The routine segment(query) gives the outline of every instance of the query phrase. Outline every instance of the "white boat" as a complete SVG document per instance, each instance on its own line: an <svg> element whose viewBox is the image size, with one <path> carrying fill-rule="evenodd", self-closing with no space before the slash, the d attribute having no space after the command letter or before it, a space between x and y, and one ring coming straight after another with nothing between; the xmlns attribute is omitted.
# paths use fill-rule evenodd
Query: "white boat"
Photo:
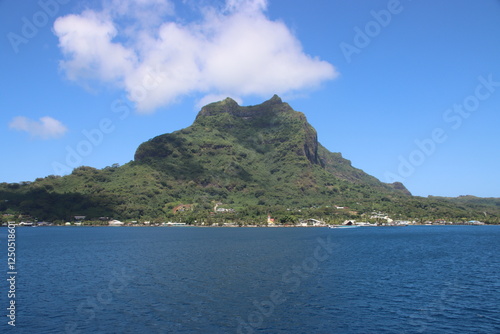
<svg viewBox="0 0 500 334"><path fill-rule="evenodd" d="M354 225L330 225L327 227L332 228L339 229L339 228L343 229L348 228L357 228L360 226Z"/></svg>

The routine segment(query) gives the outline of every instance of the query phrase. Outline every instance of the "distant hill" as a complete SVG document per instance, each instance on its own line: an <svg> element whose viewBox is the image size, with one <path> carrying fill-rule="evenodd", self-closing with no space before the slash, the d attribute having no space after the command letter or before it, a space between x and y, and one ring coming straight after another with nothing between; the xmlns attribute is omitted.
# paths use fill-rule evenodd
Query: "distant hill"
<svg viewBox="0 0 500 334"><path fill-rule="evenodd" d="M475 200L413 197L402 183L386 184L356 168L339 153L332 153L318 142L316 130L308 123L303 113L294 110L276 95L260 105L242 107L230 98L203 107L193 124L185 129L155 137L139 146L132 161L122 166L107 167L101 170L90 167L77 167L70 175L62 177L51 176L26 184L0 184L0 212L30 215L40 219L67 220L76 215L83 215L94 218L109 217L124 219L172 219L179 214L189 221L200 219L215 219L212 212L217 208L233 220L260 220L269 213L281 217L282 221L293 221L307 214L330 218L361 217L361 214L376 211L385 212L401 218L430 219L446 218L460 219L487 218L495 222L500 216L500 200Z"/></svg>

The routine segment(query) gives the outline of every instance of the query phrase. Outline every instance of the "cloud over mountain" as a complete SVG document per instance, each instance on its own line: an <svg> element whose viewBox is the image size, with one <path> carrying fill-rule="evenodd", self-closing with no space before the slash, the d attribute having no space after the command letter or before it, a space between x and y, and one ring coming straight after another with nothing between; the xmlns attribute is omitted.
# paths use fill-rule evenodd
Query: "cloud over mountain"
<svg viewBox="0 0 500 334"><path fill-rule="evenodd" d="M59 39L59 46L64 57L59 65L70 80L85 83L97 81L101 83L112 84L126 91L129 99L136 103L139 112L152 112L157 108L171 104L183 96L195 93L209 96L225 94L240 98L247 96L268 96L275 93L282 94L316 87L323 82L337 77L336 69L329 63L305 53L300 42L283 22L272 20L266 16L267 0L227 0L224 7L203 7L199 9L200 19L190 21L178 15L172 2L156 0L141 0L128 7L115 0L103 1L103 8L99 10L87 10L81 13L58 18L54 24L54 31Z"/></svg>

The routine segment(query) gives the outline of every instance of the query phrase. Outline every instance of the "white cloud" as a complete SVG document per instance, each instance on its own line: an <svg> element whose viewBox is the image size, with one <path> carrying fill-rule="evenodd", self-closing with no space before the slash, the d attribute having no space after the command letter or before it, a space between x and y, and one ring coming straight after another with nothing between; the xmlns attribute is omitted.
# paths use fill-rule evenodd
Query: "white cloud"
<svg viewBox="0 0 500 334"><path fill-rule="evenodd" d="M54 25L54 31L59 39L59 45L64 57L61 66L69 79L83 83L94 80L113 84L124 89L131 101L135 102L140 112L150 112L161 106L169 105L187 94L200 93L207 96L220 96L224 93L230 96L260 96L267 97L273 94L293 93L312 88L337 76L335 68L329 63L307 55L303 50L300 42L283 22L270 20L265 14L267 7L267 0L227 0L224 10L218 10L213 7L201 9L203 20L187 23L183 20L173 18L175 8L171 2L158 0L141 0L128 7L128 1L105 0L102 12L88 10L78 15L70 15L58 18Z"/></svg>
<svg viewBox="0 0 500 334"><path fill-rule="evenodd" d="M73 80L86 79L96 79L111 82L121 81L133 72L136 61L135 52L118 43L112 42L112 39L117 36L117 31L115 27L108 17L102 14L91 11L86 11L79 15L70 15L58 20L54 23L54 28L58 35L59 39L59 45L64 54L67 56L68 60L61 61L60 66L66 73L69 79Z"/></svg>
<svg viewBox="0 0 500 334"><path fill-rule="evenodd" d="M250 15L256 13L260 13L266 10L268 5L268 0L254 0L250 1L232 0L226 0L226 10L230 12L243 12Z"/></svg>
<svg viewBox="0 0 500 334"><path fill-rule="evenodd" d="M25 132L29 133L32 137L36 137L44 139L58 138L62 136L67 132L67 128L59 121L51 117L46 116L39 119L39 121L33 120L23 116L17 116L9 123L9 127L16 130Z"/></svg>

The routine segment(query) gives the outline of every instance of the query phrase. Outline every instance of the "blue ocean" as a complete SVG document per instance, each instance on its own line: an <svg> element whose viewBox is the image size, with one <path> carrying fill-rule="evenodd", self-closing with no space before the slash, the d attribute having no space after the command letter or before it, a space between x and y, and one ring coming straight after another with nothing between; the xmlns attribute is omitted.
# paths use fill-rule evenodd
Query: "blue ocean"
<svg viewBox="0 0 500 334"><path fill-rule="evenodd" d="M366 227L350 229L305 228L85 227L21 227L16 229L15 327L8 324L9 288L7 261L7 228L0 228L1 297L0 307L3 311L0 329L3 333L309 333L500 333L500 226L409 226L405 227Z"/></svg>

